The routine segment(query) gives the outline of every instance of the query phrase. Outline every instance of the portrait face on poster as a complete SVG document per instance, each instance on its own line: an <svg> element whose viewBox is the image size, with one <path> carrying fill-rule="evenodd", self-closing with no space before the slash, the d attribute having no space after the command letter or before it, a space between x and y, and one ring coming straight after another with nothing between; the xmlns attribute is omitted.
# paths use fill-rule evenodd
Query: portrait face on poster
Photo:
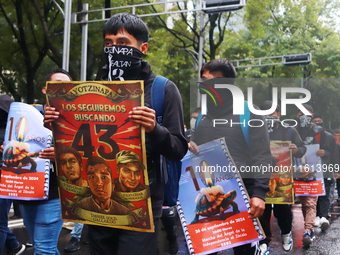
<svg viewBox="0 0 340 255"><path fill-rule="evenodd" d="M148 232L153 232L151 201L147 175L144 130L130 120L129 113L135 107L144 105L144 90L142 81L130 81L128 82L48 82L47 87L47 98L48 104L56 109L60 114L58 119L53 122L53 132L56 156L56 161L63 220L74 221L89 224Z"/></svg>

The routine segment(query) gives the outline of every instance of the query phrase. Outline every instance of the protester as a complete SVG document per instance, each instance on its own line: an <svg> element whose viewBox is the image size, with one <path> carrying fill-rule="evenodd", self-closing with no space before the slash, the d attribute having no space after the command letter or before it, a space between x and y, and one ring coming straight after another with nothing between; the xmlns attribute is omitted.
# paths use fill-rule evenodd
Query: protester
<svg viewBox="0 0 340 255"><path fill-rule="evenodd" d="M230 154L239 169L242 166L249 165L261 167L261 165L271 165L272 159L270 150L269 135L266 126L253 128L249 127L249 132L250 148L247 144L240 125L231 125L230 123L240 122L239 115L233 115L233 100L231 92L227 89L215 89L224 104L216 106L212 99L208 95L207 100L207 115L202 117L193 135L190 150L197 154L199 152L196 146L222 137L225 137ZM269 176L261 173L255 173L251 176L245 176L241 174L250 198L250 203L249 218L253 219L259 217L263 214L265 207L265 198L268 188ZM233 84L237 75L236 71L233 65L225 59L215 59L205 64L202 68L200 74L207 84L213 85L214 81L219 80L213 78L229 78L228 84ZM234 248L234 255L260 254L258 242L252 243ZM253 119L253 126L261 126L259 120L265 121L263 117L251 114L250 119ZM223 119L228 120L228 123L214 127L212 125L212 119Z"/></svg>
<svg viewBox="0 0 340 255"><path fill-rule="evenodd" d="M334 137L330 132L326 131L323 125L323 118L321 114L313 113L313 116L311 122L318 126L322 127L325 133L327 142L326 142L328 147L329 155L328 155L326 150L326 155L322 158L322 162L323 166L327 164L331 171L324 171L324 178L326 196L319 196L317 204L317 216L315 221L314 226L319 227L324 231L329 227L329 222L327 218L330 218L329 213L330 213L331 205L334 195L335 184L334 173L333 171L336 164L338 164L338 153L336 143Z"/></svg>
<svg viewBox="0 0 340 255"><path fill-rule="evenodd" d="M61 213L55 167L53 163L54 161L54 147L50 147L39 153L39 158L51 159L50 171L49 194L48 200L38 201L22 201L21 207L24 223L31 239L36 255L43 254L60 254L57 248L58 239L63 223L61 219ZM59 68L54 70L45 77L45 85L47 81L71 81L72 79L70 75L64 70ZM44 85L42 92L46 95L46 89Z"/></svg>
<svg viewBox="0 0 340 255"><path fill-rule="evenodd" d="M108 58L108 63L104 69L105 73L102 78L112 80L144 80L144 106L137 107L129 113L131 121L145 128L146 147L148 176L151 196L152 208L156 232L152 233L139 232L120 229L116 229L98 226L89 226L89 234L91 254L105 255L106 254L128 254L153 255L157 254L157 223L162 214L162 210L164 181L162 177L160 165L160 155L174 161L178 161L182 159L186 152L188 146L184 134L184 127L182 104L181 98L178 90L174 82L168 81L165 87L163 126L160 126L155 119L155 111L151 108L151 98L150 93L151 85L156 76L152 73L150 65L146 62L142 61L142 56L148 51L148 28L144 22L136 16L126 13L120 13L111 17L106 23L103 30L105 51ZM46 108L45 120L44 121L46 126L50 126L51 122L59 117L58 113L54 107ZM130 64L111 70L113 66L112 61L121 62L128 61ZM124 54L130 51L132 55Z"/></svg>
<svg viewBox="0 0 340 255"><path fill-rule="evenodd" d="M297 115L298 121L297 131L298 131L305 145L314 144L320 144L320 149L316 151L316 155L321 157L322 163L326 163L323 160L328 158L330 154L329 147L326 140L326 135L323 129L319 127L311 122L312 118L313 110L312 106L304 103L304 107L308 110L311 115L306 115L299 110ZM304 246L310 246L315 238L315 233L313 227L315 222L316 216L316 209L318 198L317 196L300 196L299 198L301 202L304 219L305 222L304 227L305 228L304 233L302 240ZM326 228L329 223L327 219L323 215L322 222ZM326 210L326 217L329 204L324 200L325 205L324 210Z"/></svg>
<svg viewBox="0 0 340 255"><path fill-rule="evenodd" d="M260 219L261 224L266 236L264 240L260 241L261 254L266 254L266 255L270 253L269 245L272 236L270 226L270 222L273 209L273 211L276 218L281 231L281 235L282 243L284 251L288 252L292 250L293 246L293 242L291 230L292 228L292 222L293 216L290 204L266 204L264 212ZM267 116L266 117L268 130L271 141L291 141L290 148L294 157L301 158L305 154L306 148L298 133L295 128L291 127L285 127L281 125L279 121L281 113L280 112L280 106L278 105L273 113ZM263 103L260 107L261 110L269 110L272 106L272 101L268 100Z"/></svg>
<svg viewBox="0 0 340 255"><path fill-rule="evenodd" d="M317 113L313 113L313 116L311 122L319 126L324 127L323 118L321 114Z"/></svg>
<svg viewBox="0 0 340 255"><path fill-rule="evenodd" d="M21 213L20 208L19 204L20 205L19 201L15 200L13 202L13 208L14 212L13 216L10 217L10 219L18 219L22 218L22 214Z"/></svg>
<svg viewBox="0 0 340 255"><path fill-rule="evenodd" d="M9 211L13 200L8 199L4 199L0 198L0 253L2 253L4 247L5 247L8 255L18 255L24 252L26 246L18 242L14 234L9 230L8 225L8 217ZM7 121L8 113L10 108L10 104L14 101L7 95L0 95L0 143L1 147L0 152L0 175L1 173L3 146L4 139Z"/></svg>
<svg viewBox="0 0 340 255"><path fill-rule="evenodd" d="M186 130L185 132L185 136L189 144L188 143L189 149L190 147L190 143L189 143L191 138L191 133L194 131L195 127L196 121L201 111L201 109L200 107L196 107L192 112L191 114L190 125L190 129Z"/></svg>
<svg viewBox="0 0 340 255"><path fill-rule="evenodd" d="M161 220L166 233L167 238L169 243L169 250L170 254L177 254L179 249L179 246L177 236L176 214L176 210L175 206L167 207L169 206L164 206L162 211L162 215Z"/></svg>
<svg viewBox="0 0 340 255"><path fill-rule="evenodd" d="M202 108L198 107L194 109L191 114L190 125L190 129L193 130L195 129L195 125L198 117L201 111L201 109Z"/></svg>
<svg viewBox="0 0 340 255"><path fill-rule="evenodd" d="M71 238L69 242L65 247L64 250L68 252L74 252L81 249L80 239L82 234L82 229L83 231L84 224L75 222L73 230L71 232Z"/></svg>

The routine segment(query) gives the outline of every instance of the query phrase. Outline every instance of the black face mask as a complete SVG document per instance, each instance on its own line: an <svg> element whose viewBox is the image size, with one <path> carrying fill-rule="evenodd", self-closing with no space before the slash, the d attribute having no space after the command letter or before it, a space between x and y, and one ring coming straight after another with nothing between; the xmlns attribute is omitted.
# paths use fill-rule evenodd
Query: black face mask
<svg viewBox="0 0 340 255"><path fill-rule="evenodd" d="M271 133L278 127L279 123L279 119L277 117L273 116L265 116L267 124L268 132Z"/></svg>
<svg viewBox="0 0 340 255"><path fill-rule="evenodd" d="M115 45L111 47L104 47L104 53L106 56L108 63L108 65L103 68L108 73L107 79L110 81L121 80L119 81L132 80L138 80L140 76L142 70L141 65L143 53L137 49L133 47L123 46L119 46Z"/></svg>
<svg viewBox="0 0 340 255"><path fill-rule="evenodd" d="M311 115L300 115L298 121L299 121L299 125L304 128L305 127L310 127L311 123L312 117Z"/></svg>

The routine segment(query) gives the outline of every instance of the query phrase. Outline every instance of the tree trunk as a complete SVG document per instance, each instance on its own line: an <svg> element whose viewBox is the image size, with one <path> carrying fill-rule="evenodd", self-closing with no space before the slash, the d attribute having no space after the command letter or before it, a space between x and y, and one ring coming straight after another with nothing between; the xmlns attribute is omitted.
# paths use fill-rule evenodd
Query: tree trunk
<svg viewBox="0 0 340 255"><path fill-rule="evenodd" d="M34 79L35 71L34 73L31 69L27 69L27 103L29 104L33 104L34 102Z"/></svg>

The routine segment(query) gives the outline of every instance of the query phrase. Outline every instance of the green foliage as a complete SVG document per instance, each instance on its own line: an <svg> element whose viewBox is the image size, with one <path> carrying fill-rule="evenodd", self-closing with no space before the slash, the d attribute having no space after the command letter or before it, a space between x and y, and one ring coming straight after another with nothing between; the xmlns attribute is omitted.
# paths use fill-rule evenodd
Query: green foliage
<svg viewBox="0 0 340 255"><path fill-rule="evenodd" d="M340 126L340 116L334 115L334 109L339 109L340 85L336 79L340 74L340 36L336 29L335 21L336 13L339 13L338 0L248 0L244 8L231 14L205 15L204 46L204 57L205 61L215 58L226 58L231 60L281 55L308 52L312 52L313 60L308 66L284 66L280 65L242 69L237 69L239 78L297 78L290 86L299 86L301 77L306 80L305 85L312 93L312 104L316 110L325 116L325 122L332 121L332 128ZM1 0L0 5L0 32L2 36L0 42L0 88L2 92L11 94L16 100L30 102L34 99L42 104L46 100L40 92L44 76L52 69L61 66L62 58L64 19L52 0L29 1L9 0ZM165 76L176 83L182 96L186 122L188 126L190 111L190 79L198 76L196 60L197 54L189 55L190 50L198 52L200 14L194 12L180 14L146 17L142 17L149 27L150 33L149 50L144 59L150 62L154 73ZM87 80L94 80L101 66L103 44L102 27L104 22L89 23L89 39L87 69ZM81 25L72 25L70 59L70 71L75 81L79 79L81 46ZM258 80L254 89L254 102L258 104L271 97L271 86L278 85ZM111 0L111 8L148 2L143 0ZM164 11L164 7L145 7L137 10L137 14ZM104 8L104 1L89 1L89 10ZM82 10L83 0L73 1L72 12ZM167 6L176 11L185 8L184 4ZM102 13L90 14L89 19L101 18ZM110 11L110 15L124 11L130 11L131 9ZM199 1L186 1L186 4L196 5ZM288 115L295 117L292 109ZM317 79L332 78L327 81ZM311 75L313 79L305 79ZM44 24L49 28L44 30ZM245 83L241 87L245 89Z"/></svg>
<svg viewBox="0 0 340 255"><path fill-rule="evenodd" d="M167 37L168 40L164 40L164 29L157 29L150 33L149 48L147 55L144 59L150 63L154 73L157 75L162 75L173 81L178 87L182 97L183 104L183 108L185 115L185 122L188 127L190 118L190 78L194 76L193 63L194 62L191 56L185 51L180 49L173 46L174 40L175 38L171 37Z"/></svg>

